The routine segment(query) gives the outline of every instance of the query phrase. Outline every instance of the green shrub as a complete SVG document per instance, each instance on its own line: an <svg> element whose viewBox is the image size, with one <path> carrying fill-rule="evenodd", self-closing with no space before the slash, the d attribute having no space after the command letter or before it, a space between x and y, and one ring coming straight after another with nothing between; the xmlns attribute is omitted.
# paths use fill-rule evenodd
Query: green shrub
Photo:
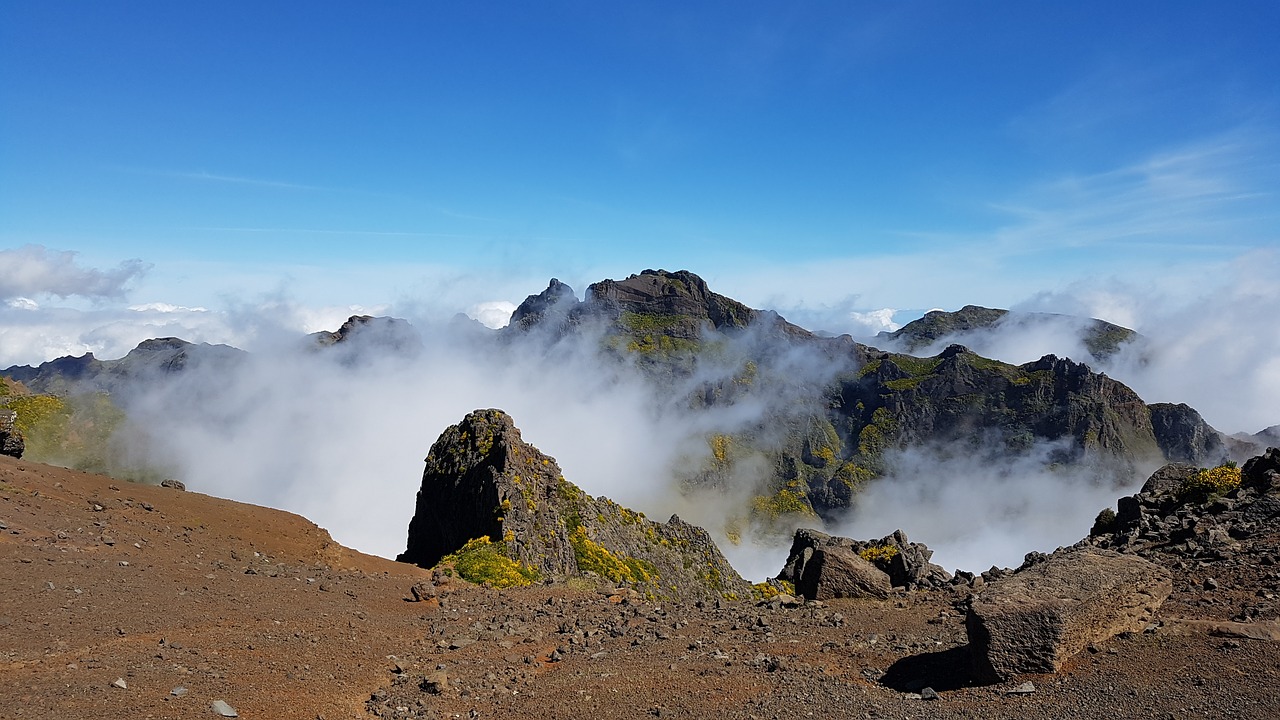
<svg viewBox="0 0 1280 720"><path fill-rule="evenodd" d="M1211 469L1202 469L1183 482L1176 492L1174 497L1181 503L1202 503L1213 497L1223 495L1239 487L1242 477L1240 469L1232 461Z"/></svg>
<svg viewBox="0 0 1280 720"><path fill-rule="evenodd" d="M501 589L518 586L530 585L541 580L540 574L534 569L524 565L504 555L504 548L491 542L487 535L469 541L458 551L442 559L440 565L451 565L460 578L476 584L486 584L492 587Z"/></svg>
<svg viewBox="0 0 1280 720"><path fill-rule="evenodd" d="M1090 536L1097 536L1115 532L1117 525L1117 516L1115 511L1109 507L1099 512L1090 531Z"/></svg>

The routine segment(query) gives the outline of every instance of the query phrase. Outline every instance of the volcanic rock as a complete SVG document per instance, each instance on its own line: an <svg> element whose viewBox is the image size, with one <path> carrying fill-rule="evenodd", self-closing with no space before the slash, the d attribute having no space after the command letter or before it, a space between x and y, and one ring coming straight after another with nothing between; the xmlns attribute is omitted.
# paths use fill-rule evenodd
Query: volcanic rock
<svg viewBox="0 0 1280 720"><path fill-rule="evenodd" d="M396 559L429 568L478 540L517 565L524 577L545 579L592 578L601 583L629 584L653 596L681 600L746 599L751 588L728 564L706 531L672 516L666 524L652 521L605 498L592 498L563 477L556 460L523 441L511 418L499 409L470 412L459 424L447 428L430 450L409 531L407 549Z"/></svg>
<svg viewBox="0 0 1280 720"><path fill-rule="evenodd" d="M0 409L0 454L6 455L17 458L21 458L25 450L25 443L22 433L16 426L16 411Z"/></svg>
<svg viewBox="0 0 1280 720"><path fill-rule="evenodd" d="M802 527L796 531L787 561L778 578L796 584L797 592L812 600L814 596L804 590L816 588L821 572L831 572L833 567L840 567L842 572L852 572L843 568L853 566L861 571L861 564L840 562L824 571L808 566L817 556L818 551L838 548L846 549L865 564L878 571L892 587L911 589L926 587L940 587L950 581L951 577L943 568L929 562L933 553L925 544L910 542L904 532L897 530L892 534L878 540L860 541L828 534Z"/></svg>
<svg viewBox="0 0 1280 720"><path fill-rule="evenodd" d="M988 585L972 600L965 623L978 675L1003 682L1020 673L1056 673L1066 660L1088 647L1124 632L1139 632L1146 628L1155 612L1173 590L1169 571L1141 558L1092 549L1061 552Z"/></svg>
<svg viewBox="0 0 1280 720"><path fill-rule="evenodd" d="M796 592L807 599L823 601L835 598L852 598L869 597L882 599L888 597L892 588L887 574L849 548L836 546L827 546L807 550L808 558L803 564L803 569L796 583Z"/></svg>

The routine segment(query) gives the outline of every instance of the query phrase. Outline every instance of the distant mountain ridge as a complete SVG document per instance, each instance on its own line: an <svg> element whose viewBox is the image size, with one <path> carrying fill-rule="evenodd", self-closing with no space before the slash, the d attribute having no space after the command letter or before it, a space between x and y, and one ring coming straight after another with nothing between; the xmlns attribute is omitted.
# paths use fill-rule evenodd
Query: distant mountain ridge
<svg viewBox="0 0 1280 720"><path fill-rule="evenodd" d="M1124 384L1073 359L1051 355L1018 366L990 359L955 344L930 357L881 350L844 336L820 337L770 311L754 309L711 290L702 278L688 271L649 270L621 279L590 284L581 302L571 288L557 280L519 305L506 328L494 331L469 323L466 338L480 338L482 352L519 354L541 350L524 342L573 342L574 351L598 353L597 362L616 362L620 372L636 371L651 384L655 400L694 412L726 408L749 401L760 406L752 422L706 436L708 459L676 469L688 487L719 488L765 469L761 485L749 488L748 506L726 532L733 536L748 526L772 527L810 518L834 519L852 506L862 485L887 473L893 453L908 448L950 445L974 456L1023 453L1050 446L1054 462L1098 464L1116 471L1169 461L1207 465L1257 454L1261 437L1227 438L1187 405L1148 404ZM232 348L164 338L145 341L119 361L99 361L91 355L53 360L36 367L16 366L2 372L38 392L62 394L89 391L119 393L196 368L232 373L248 354ZM405 320L354 315L335 332L312 334L302 345L315 353L340 352L334 357L349 367L358 353L412 355L422 347L423 337ZM957 330L983 330L1015 314L969 305L958 313L932 313L899 331L892 339L927 344ZM1099 351L1133 339L1132 330L1094 320Z"/></svg>
<svg viewBox="0 0 1280 720"><path fill-rule="evenodd" d="M993 330L1006 325L1040 323L1080 331L1081 340L1095 360L1105 360L1120 350L1121 346L1140 337L1135 331L1103 320L1050 313L1014 311L967 304L958 311L933 310L895 331L878 333L876 338L896 345L906 352L912 353L948 339L963 343L963 336L968 333Z"/></svg>
<svg viewBox="0 0 1280 720"><path fill-rule="evenodd" d="M105 392L114 394L125 390L133 383L153 381L198 366L207 366L225 370L233 367L249 355L244 351L227 345L195 344L174 337L144 340L121 359L101 361L90 352L78 357L66 356L34 366L12 366L0 372L4 376L17 380L35 392L63 395L90 392Z"/></svg>

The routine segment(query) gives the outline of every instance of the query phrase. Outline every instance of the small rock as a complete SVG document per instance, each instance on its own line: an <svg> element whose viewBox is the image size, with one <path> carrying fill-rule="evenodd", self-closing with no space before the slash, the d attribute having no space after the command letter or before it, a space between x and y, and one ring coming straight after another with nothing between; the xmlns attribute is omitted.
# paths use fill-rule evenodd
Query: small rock
<svg viewBox="0 0 1280 720"><path fill-rule="evenodd" d="M237 711L231 706L222 700L218 699L211 702L210 709L217 714L223 717L238 717Z"/></svg>
<svg viewBox="0 0 1280 720"><path fill-rule="evenodd" d="M925 687L921 689L920 694L921 699L926 701L939 700L940 697L935 690L930 687Z"/></svg>
<svg viewBox="0 0 1280 720"><path fill-rule="evenodd" d="M121 689L127 689L127 683L123 678L119 678L110 684L114 687Z"/></svg>
<svg viewBox="0 0 1280 720"><path fill-rule="evenodd" d="M420 683L420 688L425 692L432 694L440 694L449 687L447 674L440 669L425 676Z"/></svg>
<svg viewBox="0 0 1280 720"><path fill-rule="evenodd" d="M1213 578L1206 578L1203 582L1203 588L1208 591L1217 590L1220 584Z"/></svg>
<svg viewBox="0 0 1280 720"><path fill-rule="evenodd" d="M170 691L170 695L174 697L181 697L185 696L188 692L187 688L183 686L177 686Z"/></svg>
<svg viewBox="0 0 1280 720"><path fill-rule="evenodd" d="M1032 682L1025 682L1014 687L1004 690L1005 694L1012 695L1031 694L1037 690Z"/></svg>

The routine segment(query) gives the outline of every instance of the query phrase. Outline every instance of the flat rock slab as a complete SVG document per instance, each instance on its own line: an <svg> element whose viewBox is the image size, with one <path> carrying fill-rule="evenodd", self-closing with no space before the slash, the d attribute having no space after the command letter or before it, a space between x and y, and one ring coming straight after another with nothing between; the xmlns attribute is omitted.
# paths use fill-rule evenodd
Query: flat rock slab
<svg viewBox="0 0 1280 720"><path fill-rule="evenodd" d="M1053 555L1047 560L991 584L973 600L965 623L978 675L1001 682L1023 673L1057 673L1065 661L1090 646L1124 632L1141 632L1173 589L1169 571L1138 557L1091 549Z"/></svg>

